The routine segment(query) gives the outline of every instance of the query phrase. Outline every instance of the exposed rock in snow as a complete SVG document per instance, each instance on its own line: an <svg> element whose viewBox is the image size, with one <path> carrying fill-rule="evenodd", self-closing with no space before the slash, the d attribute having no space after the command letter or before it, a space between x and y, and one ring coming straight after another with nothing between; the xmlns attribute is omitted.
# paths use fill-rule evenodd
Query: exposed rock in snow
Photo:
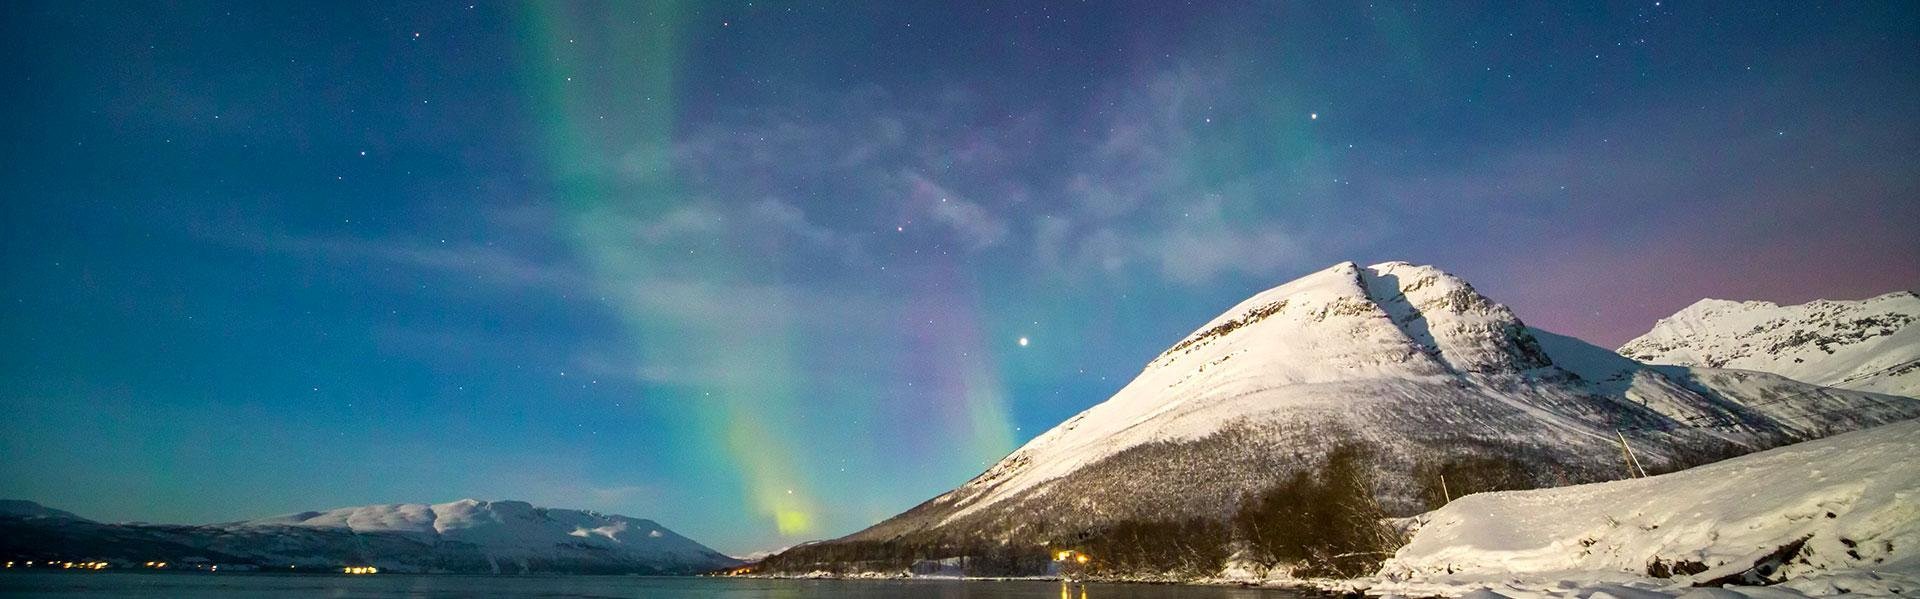
<svg viewBox="0 0 1920 599"><path fill-rule="evenodd" d="M1771 450L1660 476L1551 489L1474 494L1421 517L1417 534L1384 565L1372 591L1415 595L1456 594L1488 586L1505 595L1552 594L1607 583L1674 596L1693 586L1781 584L1783 588L1811 595L1856 594L1885 595L1920 591L1920 466L1912 459L1920 453L1920 421L1908 421Z"/></svg>
<svg viewBox="0 0 1920 599"><path fill-rule="evenodd" d="M0 537L31 538L33 542L0 543L0 552L66 552L72 558L180 559L196 555L222 562L271 566L325 567L342 564L374 565L397 571L502 572L698 573L739 563L652 521L586 511L536 507L520 501L480 501L469 499L449 503L372 505L230 523L199 526L108 524L0 517Z"/></svg>
<svg viewBox="0 0 1920 599"><path fill-rule="evenodd" d="M1858 301L1820 300L1798 305L1783 306L1761 301L1736 302L1706 298L1659 322L1649 332L1623 345L1618 353L1649 363L1757 370L1815 384L1913 397L1920 396L1920 297L1911 292L1898 292Z"/></svg>
<svg viewBox="0 0 1920 599"><path fill-rule="evenodd" d="M1826 388L1759 372L1648 366L1583 342L1535 330L1464 281L1433 267L1394 262L1366 267L1346 262L1256 295L1209 322L1150 362L1139 376L1112 397L1034 439L965 485L847 539L851 540L1000 538L1039 539L1131 518L1223 517L1245 493L1262 489L1341 442L1360 442L1378 449L1383 503L1399 514L1426 510L1409 475L1417 462L1487 456L1520 464L1542 486L1626 477L1615 430L1622 431L1649 469L1671 468L1920 415L1920 401Z"/></svg>

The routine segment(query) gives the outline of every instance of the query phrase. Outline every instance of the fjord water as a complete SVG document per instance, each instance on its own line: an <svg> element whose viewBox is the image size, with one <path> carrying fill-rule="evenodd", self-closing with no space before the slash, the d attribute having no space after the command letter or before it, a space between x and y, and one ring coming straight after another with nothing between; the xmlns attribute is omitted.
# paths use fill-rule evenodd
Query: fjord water
<svg viewBox="0 0 1920 599"><path fill-rule="evenodd" d="M361 577L312 575L237 574L11 572L0 574L0 596L77 598L202 597L220 599L257 598L359 597L425 599L533 597L556 598L760 599L884 599L917 597L983 599L1297 599L1304 595L1288 590L1195 586L1113 584L1074 584L1052 581L860 580L856 581L630 577L624 576L520 576L388 575Z"/></svg>

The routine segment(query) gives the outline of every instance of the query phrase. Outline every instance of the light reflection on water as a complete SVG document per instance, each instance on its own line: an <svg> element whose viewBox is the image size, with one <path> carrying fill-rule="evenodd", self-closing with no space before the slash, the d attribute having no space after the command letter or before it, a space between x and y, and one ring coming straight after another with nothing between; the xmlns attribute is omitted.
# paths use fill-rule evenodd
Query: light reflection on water
<svg viewBox="0 0 1920 599"><path fill-rule="evenodd" d="M1163 585L1091 584L1045 581L876 580L866 581L729 579L725 578L662 578L611 576L412 576L406 575L352 576L261 574L115 573L21 573L0 573L0 596L78 599L98 597L209 597L218 599L355 597L429 599L529 597L555 598L766 599L875 599L903 597L926 597L940 599L1052 599L1056 592L1061 599L1300 599L1304 595L1281 589Z"/></svg>

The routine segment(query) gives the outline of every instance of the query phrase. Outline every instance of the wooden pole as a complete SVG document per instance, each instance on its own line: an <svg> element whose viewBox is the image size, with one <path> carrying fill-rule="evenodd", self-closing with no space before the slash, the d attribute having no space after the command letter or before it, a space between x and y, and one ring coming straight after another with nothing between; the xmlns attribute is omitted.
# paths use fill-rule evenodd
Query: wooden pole
<svg viewBox="0 0 1920 599"><path fill-rule="evenodd" d="M1630 476L1637 478L1645 477L1646 474L1643 467L1639 464L1622 432L1616 428L1616 435L1620 443L1628 465Z"/></svg>

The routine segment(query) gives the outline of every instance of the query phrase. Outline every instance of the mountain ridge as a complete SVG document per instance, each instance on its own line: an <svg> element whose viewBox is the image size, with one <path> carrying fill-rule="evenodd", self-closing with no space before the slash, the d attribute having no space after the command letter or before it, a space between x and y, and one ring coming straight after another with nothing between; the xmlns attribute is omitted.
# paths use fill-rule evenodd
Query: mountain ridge
<svg viewBox="0 0 1920 599"><path fill-rule="evenodd" d="M1659 321L1648 332L1620 346L1619 353L1650 363L1747 369L1774 373L1814 384L1912 397L1920 396L1920 297L1909 291L1898 291L1860 300L1816 300L1800 304L1782 305L1771 302L1703 299Z"/></svg>
<svg viewBox="0 0 1920 599"><path fill-rule="evenodd" d="M73 513L48 507L30 500L0 499L0 517L9 518L36 519L59 519L92 522Z"/></svg>

